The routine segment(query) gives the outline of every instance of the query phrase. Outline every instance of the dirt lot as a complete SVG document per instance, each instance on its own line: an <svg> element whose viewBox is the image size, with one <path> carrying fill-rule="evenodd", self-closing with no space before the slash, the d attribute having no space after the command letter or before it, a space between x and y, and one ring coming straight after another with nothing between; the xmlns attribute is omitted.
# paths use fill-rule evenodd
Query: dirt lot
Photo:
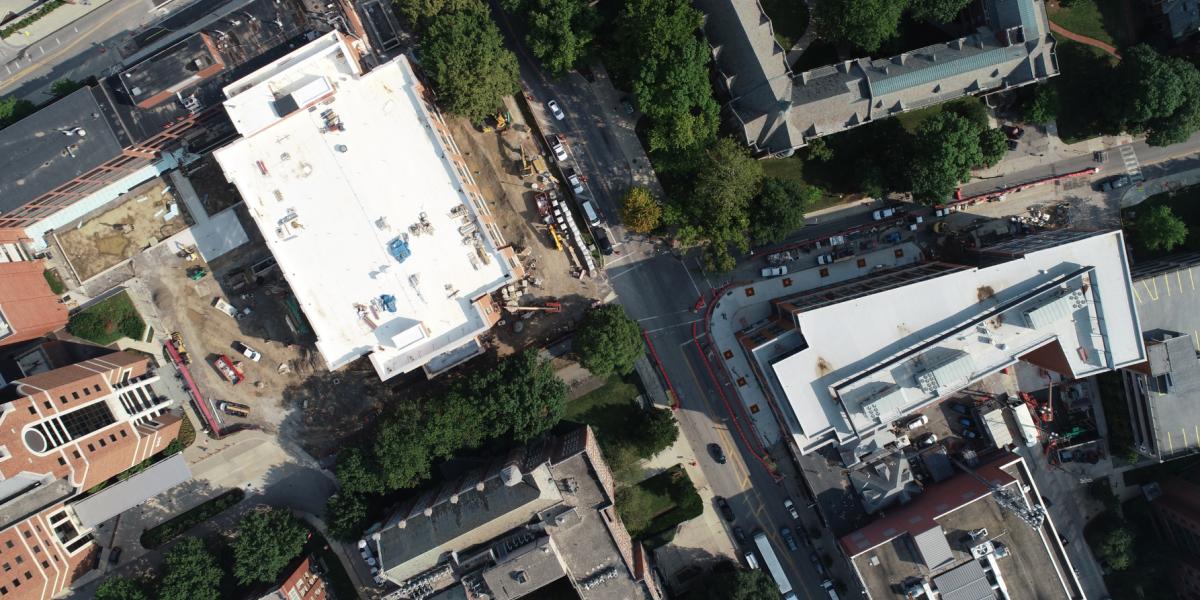
<svg viewBox="0 0 1200 600"><path fill-rule="evenodd" d="M165 180L156 178L135 188L104 208L93 212L53 234L74 271L81 280L85 281L139 253L144 249L177 233L192 224L185 208L168 189ZM172 206L176 207L172 218L163 220Z"/></svg>
<svg viewBox="0 0 1200 600"><path fill-rule="evenodd" d="M569 332L585 310L595 301L608 295L611 289L603 279L592 277L577 278L571 275L571 262L565 252L557 250L547 230L540 222L529 179L522 178L522 146L528 157L542 148L533 140L518 111L513 110L514 124L503 132L482 133L463 119L447 116L447 122L485 198L489 200L493 213L504 236L523 257L530 282L523 293L518 289L519 306L543 305L550 301L561 302L561 312L507 312L502 324L493 329L492 336L498 350L502 355L530 345L542 345Z"/></svg>

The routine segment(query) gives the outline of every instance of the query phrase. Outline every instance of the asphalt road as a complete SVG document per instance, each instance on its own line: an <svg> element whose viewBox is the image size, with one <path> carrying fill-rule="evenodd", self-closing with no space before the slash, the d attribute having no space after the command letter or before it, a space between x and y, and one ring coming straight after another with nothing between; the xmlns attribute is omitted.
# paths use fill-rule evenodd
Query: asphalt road
<svg viewBox="0 0 1200 600"><path fill-rule="evenodd" d="M63 78L81 80L93 75L98 76L121 60L119 48L121 42L142 26L176 9L175 4L184 5L188 2L177 0L163 9L156 9L150 0L111 0L56 33L23 48L6 43L0 51L0 96L15 96L37 104L44 102L49 98L48 89L53 82Z"/></svg>

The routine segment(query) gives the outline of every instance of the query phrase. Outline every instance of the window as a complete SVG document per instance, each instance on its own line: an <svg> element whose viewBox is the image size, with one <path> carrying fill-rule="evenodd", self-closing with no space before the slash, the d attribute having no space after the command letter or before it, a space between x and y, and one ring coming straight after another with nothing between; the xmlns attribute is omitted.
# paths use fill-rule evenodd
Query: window
<svg viewBox="0 0 1200 600"><path fill-rule="evenodd" d="M7 540L5 543L7 548L11 550L14 546L14 544L11 540Z"/></svg>
<svg viewBox="0 0 1200 600"><path fill-rule="evenodd" d="M81 453L77 450L73 450L72 453L74 457L74 458L79 459L81 458Z"/></svg>
<svg viewBox="0 0 1200 600"><path fill-rule="evenodd" d="M32 538L32 533L30 530L26 530L22 532L24 537L28 540L31 536ZM20 558L18 555L18 562L20 562Z"/></svg>
<svg viewBox="0 0 1200 600"><path fill-rule="evenodd" d="M110 441L115 443L117 440L117 438L115 434L110 434L109 439L110 437Z"/></svg>
<svg viewBox="0 0 1200 600"><path fill-rule="evenodd" d="M6 595L8 592L8 588L3 586L0 586L0 595Z"/></svg>
<svg viewBox="0 0 1200 600"><path fill-rule="evenodd" d="M90 396L91 392L92 391L88 388L84 388L83 391L85 397L88 396Z"/></svg>
<svg viewBox="0 0 1200 600"><path fill-rule="evenodd" d="M44 407L47 409L51 409L52 407L52 403L49 401L45 401L44 403Z"/></svg>
<svg viewBox="0 0 1200 600"><path fill-rule="evenodd" d="M49 566L49 562L44 560L40 562L43 569L50 567Z"/></svg>
<svg viewBox="0 0 1200 600"><path fill-rule="evenodd" d="M90 442L87 446L89 452L95 452L95 448L94 444L90 444Z"/></svg>
<svg viewBox="0 0 1200 600"><path fill-rule="evenodd" d="M31 572L27 570L24 574L25 579L27 580L31 580L33 576Z"/></svg>
<svg viewBox="0 0 1200 600"><path fill-rule="evenodd" d="M101 447L106 447L107 443L104 439L99 439L98 441Z"/></svg>
<svg viewBox="0 0 1200 600"><path fill-rule="evenodd" d="M79 396L78 392L72 392L72 398L77 400L78 398L79 400Z"/></svg>
<svg viewBox="0 0 1200 600"><path fill-rule="evenodd" d="M123 438L127 437L127 431L122 429L122 430L119 431L120 436Z"/></svg>
<svg viewBox="0 0 1200 600"><path fill-rule="evenodd" d="M11 571L11 565L8 563L4 563L3 566L3 570L6 572Z"/></svg>
<svg viewBox="0 0 1200 600"><path fill-rule="evenodd" d="M57 460L61 467L66 465L66 460L60 456Z"/></svg>
<svg viewBox="0 0 1200 600"><path fill-rule="evenodd" d="M93 386L93 390L96 392L100 392L101 390L101 386L98 384L97 384Z"/></svg>
<svg viewBox="0 0 1200 600"><path fill-rule="evenodd" d="M66 404L67 402L65 395L64 396L60 396L60 401L62 404Z"/></svg>
<svg viewBox="0 0 1200 600"><path fill-rule="evenodd" d="M36 407L32 405L28 407L29 413L32 415L36 415L37 411Z"/></svg>

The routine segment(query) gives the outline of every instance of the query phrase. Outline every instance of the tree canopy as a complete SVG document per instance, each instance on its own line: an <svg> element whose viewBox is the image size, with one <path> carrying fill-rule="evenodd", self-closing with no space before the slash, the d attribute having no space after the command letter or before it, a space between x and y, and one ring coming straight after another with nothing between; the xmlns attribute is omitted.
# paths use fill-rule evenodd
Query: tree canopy
<svg viewBox="0 0 1200 600"><path fill-rule="evenodd" d="M994 166L1002 160L1008 149L1007 146L1008 141L1006 136L1002 130L997 129L985 129L979 133L979 141L981 156L981 163L975 166L990 167Z"/></svg>
<svg viewBox="0 0 1200 600"><path fill-rule="evenodd" d="M445 14L470 10L486 10L486 6L478 0L394 0L398 12L409 21L412 26L419 27L423 24L425 19L441 14Z"/></svg>
<svg viewBox="0 0 1200 600"><path fill-rule="evenodd" d="M660 203L646 187L632 187L622 200L621 216L622 222L631 231L644 234L649 233L657 229L662 221L663 211Z"/></svg>
<svg viewBox="0 0 1200 600"><path fill-rule="evenodd" d="M644 354L645 348L640 327L636 322L627 315L623 307L617 304L605 304L589 310L584 316L574 336L572 344L574 352L578 355L581 365L598 377L605 377L615 374L627 374L632 371L636 360Z"/></svg>
<svg viewBox="0 0 1200 600"><path fill-rule="evenodd" d="M1184 243L1188 236L1189 230L1185 222L1175 215L1171 208L1163 205L1140 209L1134 223L1135 237L1142 246L1151 251L1161 250L1167 252Z"/></svg>
<svg viewBox="0 0 1200 600"><path fill-rule="evenodd" d="M62 98L78 90L85 86L83 82L78 82L68 78L63 78L56 81L51 85L50 92L54 98Z"/></svg>
<svg viewBox="0 0 1200 600"><path fill-rule="evenodd" d="M1148 144L1162 146L1182 142L1200 128L1200 73L1194 64L1182 58L1165 56L1147 45L1140 44L1124 52L1116 76L1119 91L1116 95L1120 102L1125 128L1132 131L1146 131Z"/></svg>
<svg viewBox="0 0 1200 600"><path fill-rule="evenodd" d="M557 75L564 74L581 61L590 50L600 23L599 14L592 4L583 0L503 0L505 9L523 18L528 28L525 40L530 50L550 73Z"/></svg>
<svg viewBox="0 0 1200 600"><path fill-rule="evenodd" d="M919 126L914 139L914 154L912 162L912 192L917 200L930 203L942 202L949 198L958 184L969 179L971 169L998 162L1004 152L1003 133L993 134L954 112L942 112L926 120ZM985 153L984 144L988 147Z"/></svg>
<svg viewBox="0 0 1200 600"><path fill-rule="evenodd" d="M658 408L650 408L636 424L633 438L640 456L651 457L674 444L679 437L679 429L672 410Z"/></svg>
<svg viewBox="0 0 1200 600"><path fill-rule="evenodd" d="M886 41L897 35L901 17L907 3L899 0L822 0L817 3L815 14L817 27L823 38L833 41L848 42L869 53L876 51Z"/></svg>
<svg viewBox="0 0 1200 600"><path fill-rule="evenodd" d="M1122 525L1113 528L1106 532L1099 545L1099 555L1106 560L1111 568L1116 571L1122 571L1128 569L1134 562L1134 534L1126 527Z"/></svg>
<svg viewBox="0 0 1200 600"><path fill-rule="evenodd" d="M218 600L221 596L219 588L223 574L214 557L199 538L184 536L166 554L164 560L165 570L158 589L158 599L163 600Z"/></svg>
<svg viewBox="0 0 1200 600"><path fill-rule="evenodd" d="M1049 83L1038 85L1032 98L1023 105L1023 118L1030 123L1043 124L1052 121L1057 117L1061 104L1057 87Z"/></svg>
<svg viewBox="0 0 1200 600"><path fill-rule="evenodd" d="M761 192L754 198L750 211L750 236L758 244L774 243L782 240L791 233L804 227L804 216L807 209L821 197L821 189L810 186L806 186L794 181L775 178L767 178L763 180Z"/></svg>
<svg viewBox="0 0 1200 600"><path fill-rule="evenodd" d="M686 0L628 0L616 20L613 34L615 51L610 54L608 64L632 92L636 103L648 119L647 141L650 151L694 149L715 137L719 121L718 106L712 95L708 65L711 58L709 48L697 34L704 16Z"/></svg>
<svg viewBox="0 0 1200 600"><path fill-rule="evenodd" d="M334 538L341 541L352 541L358 539L364 528L367 518L367 508L361 494L346 491L342 491L331 496L327 502L326 516L330 535Z"/></svg>
<svg viewBox="0 0 1200 600"><path fill-rule="evenodd" d="M453 381L445 392L430 397L406 398L396 403L379 419L364 446L345 448L339 455L336 472L343 494L377 493L414 487L429 477L434 461L447 458L464 449L473 449L495 439L525 441L551 428L561 420L565 407L567 388L535 350L528 350L502 360L491 369L472 371ZM340 497L337 503L351 503L350 499Z"/></svg>
<svg viewBox="0 0 1200 600"><path fill-rule="evenodd" d="M704 584L705 596L706 600L774 600L779 597L778 588L770 577L764 570L760 569L751 570L738 568L732 574L722 569L716 570L707 577Z"/></svg>
<svg viewBox="0 0 1200 600"><path fill-rule="evenodd" d="M475 7L455 12L443 12L428 18L421 55L421 63L438 94L439 100L447 111L463 116L474 122L479 122L502 106L502 97L518 93L518 66L515 56L506 48L501 33L483 5L476 0Z"/></svg>
<svg viewBox="0 0 1200 600"><path fill-rule="evenodd" d="M744 252L749 246L748 233L750 222L749 212L751 199L758 194L763 177L763 170L760 162L751 157L746 147L732 138L722 137L704 151L703 158L698 161L691 196L681 210L685 222L680 230L681 238L693 242L707 242L704 256L709 269L719 271L731 270L735 262L728 249L731 244Z"/></svg>
<svg viewBox="0 0 1200 600"><path fill-rule="evenodd" d="M282 509L270 509L252 512L239 522L236 538L232 544L235 578L244 585L260 582L274 582L292 560L303 552L308 532L289 511Z"/></svg>
<svg viewBox="0 0 1200 600"><path fill-rule="evenodd" d="M149 600L149 597L139 584L133 580L119 575L113 575L104 580L97 588L94 596L95 600Z"/></svg>
<svg viewBox="0 0 1200 600"><path fill-rule="evenodd" d="M969 4L972 0L910 0L910 9L913 16L923 21L937 24L953 22L959 13Z"/></svg>
<svg viewBox="0 0 1200 600"><path fill-rule="evenodd" d="M0 99L0 130L33 113L37 110L36 106L29 101L12 97Z"/></svg>

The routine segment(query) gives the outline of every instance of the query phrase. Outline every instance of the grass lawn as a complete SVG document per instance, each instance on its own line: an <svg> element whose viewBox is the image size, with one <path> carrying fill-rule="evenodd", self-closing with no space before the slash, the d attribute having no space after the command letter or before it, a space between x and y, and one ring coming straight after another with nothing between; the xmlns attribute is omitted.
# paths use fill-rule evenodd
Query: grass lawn
<svg viewBox="0 0 1200 600"><path fill-rule="evenodd" d="M67 288L55 269L46 269L43 274L52 292L52 293L61 295L67 291Z"/></svg>
<svg viewBox="0 0 1200 600"><path fill-rule="evenodd" d="M67 328L71 334L100 345L108 345L123 337L139 340L143 338L146 326L133 304L127 292L123 291L70 316Z"/></svg>
<svg viewBox="0 0 1200 600"><path fill-rule="evenodd" d="M632 402L639 394L638 387L614 375L602 387L574 400L568 402L564 419L590 425L602 444L609 443L622 436L630 420L636 417L641 410Z"/></svg>
<svg viewBox="0 0 1200 600"><path fill-rule="evenodd" d="M1159 258L1170 254L1200 250L1200 186L1192 186L1172 193L1168 192L1150 197L1141 203L1122 212L1126 222L1132 221L1133 215L1159 205L1167 205L1175 215L1189 227L1188 235L1183 245L1169 251L1148 251L1138 243L1136 229L1127 234L1132 240L1132 255L1136 262Z"/></svg>
<svg viewBox="0 0 1200 600"><path fill-rule="evenodd" d="M1047 13L1051 21L1072 32L1099 40L1119 48L1127 47L1135 41L1130 38L1128 22L1123 0L1073 0L1068 7L1062 7L1056 3L1047 5Z"/></svg>
<svg viewBox="0 0 1200 600"><path fill-rule="evenodd" d="M811 185L804 180L803 173L805 166L805 161L801 157L803 150L798 153L786 158L778 159L767 159L762 162L765 176L786 180L794 181L806 186ZM836 194L825 193L819 200L809 207L809 212L815 211L834 206L842 202L843 198Z"/></svg>
<svg viewBox="0 0 1200 600"><path fill-rule="evenodd" d="M806 4L801 0L760 0L763 9L771 20L776 39L786 52L790 49L806 30L809 22L809 16Z"/></svg>
<svg viewBox="0 0 1200 600"><path fill-rule="evenodd" d="M703 513L703 503L690 478L680 464L675 466L636 485L618 489L617 508L632 537L639 539L669 540L671 536L661 535L673 531L678 525Z"/></svg>

